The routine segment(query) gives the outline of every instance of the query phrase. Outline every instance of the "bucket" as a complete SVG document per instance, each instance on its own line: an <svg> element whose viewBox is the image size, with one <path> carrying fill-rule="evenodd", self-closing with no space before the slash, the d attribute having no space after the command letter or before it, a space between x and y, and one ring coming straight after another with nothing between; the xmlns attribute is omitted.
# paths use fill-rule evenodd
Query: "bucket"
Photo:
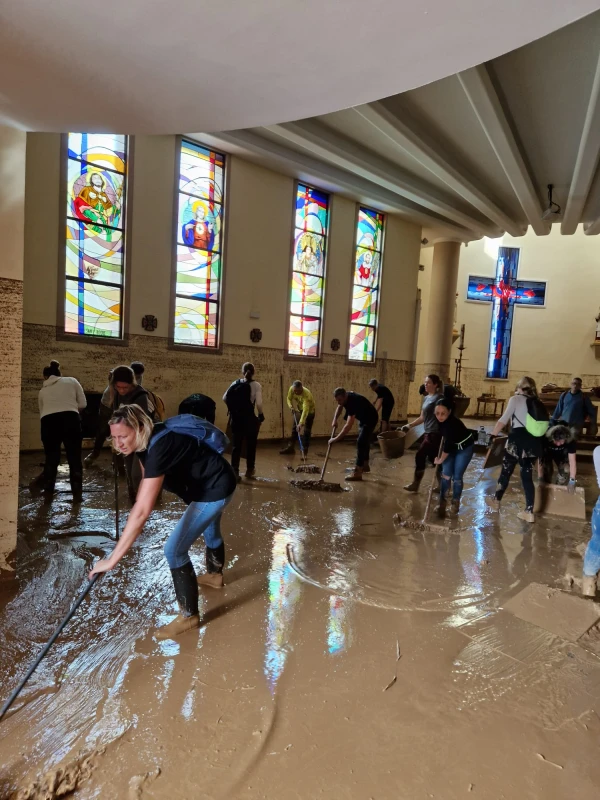
<svg viewBox="0 0 600 800"><path fill-rule="evenodd" d="M377 438L379 443L382 454L385 458L398 458L402 456L404 452L405 437L405 433L401 431L395 430L393 431L387 431L379 434Z"/></svg>

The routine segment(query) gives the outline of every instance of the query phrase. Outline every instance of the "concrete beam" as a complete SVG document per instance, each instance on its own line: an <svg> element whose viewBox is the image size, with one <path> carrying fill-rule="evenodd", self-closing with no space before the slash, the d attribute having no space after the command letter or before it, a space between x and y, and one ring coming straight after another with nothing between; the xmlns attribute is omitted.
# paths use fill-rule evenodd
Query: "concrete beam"
<svg viewBox="0 0 600 800"><path fill-rule="evenodd" d="M445 197L428 184L396 165L367 150L359 143L351 140L332 130L322 123L312 120L269 126L264 129L280 138L304 149L331 164L383 187L389 191L443 217L452 222L474 231L478 237L502 235L497 227L456 208L451 197Z"/></svg>
<svg viewBox="0 0 600 800"><path fill-rule="evenodd" d="M581 219L584 208L596 171L600 155L600 58L599 58L589 99L577 157L561 228L561 233L567 235L574 234ZM598 220L583 228L586 233L598 233ZM594 224L597 228L592 231Z"/></svg>
<svg viewBox="0 0 600 800"><path fill-rule="evenodd" d="M484 64L456 74L458 79L521 205L529 223L537 235L547 235L552 227L549 222L542 220L543 210L518 145L487 69Z"/></svg>
<svg viewBox="0 0 600 800"><path fill-rule="evenodd" d="M397 147L416 161L449 186L452 190L498 226L502 230L514 236L524 235L525 227L504 212L486 194L476 187L463 170L459 170L442 152L439 143L428 142L426 134L416 129L414 123L409 123L406 118L399 118L391 112L379 101L355 108L352 110L372 125L377 131L388 139Z"/></svg>
<svg viewBox="0 0 600 800"><path fill-rule="evenodd" d="M378 185L326 163L279 144L253 131L242 130L229 132L221 132L210 137L216 143L229 144L263 158L270 164L277 162L287 174L291 173L303 179L302 176L313 176L310 182L326 183L359 198L364 198L362 202L369 202L381 205L416 223L429 226L461 241L468 241L479 238L475 231L457 226L427 212L423 209Z"/></svg>

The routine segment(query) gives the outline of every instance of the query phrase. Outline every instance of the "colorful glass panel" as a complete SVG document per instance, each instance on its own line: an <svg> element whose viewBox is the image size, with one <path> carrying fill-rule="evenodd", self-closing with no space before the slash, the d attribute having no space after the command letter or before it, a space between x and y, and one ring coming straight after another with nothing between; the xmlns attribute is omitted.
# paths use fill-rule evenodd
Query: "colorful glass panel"
<svg viewBox="0 0 600 800"><path fill-rule="evenodd" d="M329 197L323 191L298 183L295 202L295 222L292 267L292 277L288 342L288 351L289 355L319 357L324 295L324 283L329 215Z"/></svg>
<svg viewBox="0 0 600 800"><path fill-rule="evenodd" d="M180 151L178 213L176 236L176 291L174 321L174 343L206 347L218 347L218 325L221 295L223 192L224 156L195 143L182 141Z"/></svg>
<svg viewBox="0 0 600 800"><path fill-rule="evenodd" d="M65 260L66 285L65 308L65 332L74 334L121 338L123 300L128 141L126 136L114 134L69 133L67 147L67 190Z"/></svg>
<svg viewBox="0 0 600 800"><path fill-rule="evenodd" d="M495 279L475 276L469 276L467 288L467 300L492 303L492 314L488 355L487 378L508 378L511 341L515 305L536 306L545 306L546 282L541 282L518 280L518 273L520 248L499 247Z"/></svg>
<svg viewBox="0 0 600 800"><path fill-rule="evenodd" d="M350 327L349 360L373 361L375 357L375 342L378 319L378 305L383 243L384 215L372 209L360 207L358 212L355 259Z"/></svg>

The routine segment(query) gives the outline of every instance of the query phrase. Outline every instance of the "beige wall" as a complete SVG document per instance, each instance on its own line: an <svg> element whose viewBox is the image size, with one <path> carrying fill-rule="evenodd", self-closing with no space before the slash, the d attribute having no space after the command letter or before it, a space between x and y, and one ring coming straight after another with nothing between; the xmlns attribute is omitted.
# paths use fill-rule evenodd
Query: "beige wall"
<svg viewBox="0 0 600 800"><path fill-rule="evenodd" d="M20 410L22 305L23 299L25 160L26 150L26 134L13 128L0 126L0 239L2 246L0 261L0 339L2 347L3 380L0 389L0 401L2 405L2 414L0 426L0 460L2 467L0 474L0 578L10 567L6 559L16 546L19 464L19 428Z"/></svg>
<svg viewBox="0 0 600 800"><path fill-rule="evenodd" d="M219 400L244 360L254 360L264 389L266 422L260 436L279 437L282 431L282 383L285 393L292 379L299 377L317 394L318 410L315 433L327 433L333 409L331 390L340 384L368 394L367 380L375 375L387 382L398 397L398 414L405 414L412 354L413 327L421 228L388 215L387 221L378 343L378 362L374 365L346 365L356 214L356 202L337 196L332 197L325 305L325 320L322 362L285 360L294 185L293 179L234 157L228 159L222 355L174 350L168 348L176 142L174 136L135 137L130 194L132 214L130 232L128 346L56 340L58 269L63 267L59 257L59 224L60 136L51 134L29 134L28 138L26 217L36 235L27 238L25 257L25 331L21 446L26 449L39 447L39 422L36 402L42 368L52 356L60 359L64 374L77 376L88 390L103 390L108 368L137 358L147 364L146 384L164 397L169 413L175 413L180 400L194 391L203 391L218 401L218 423L225 423L225 407ZM159 323L156 332L147 335L140 326L144 314L155 314ZM250 342L249 331L256 326L264 333L259 346ZM334 354L329 346L332 338L339 338L343 348ZM260 319L250 318L251 311L260 313Z"/></svg>
<svg viewBox="0 0 600 800"><path fill-rule="evenodd" d="M517 380L524 374L532 376L540 386L548 382L566 385L574 374L580 375L587 386L600 384L600 352L590 346L595 336L595 320L600 304L600 237L585 236L581 228L572 236L560 236L560 225L554 225L550 236L538 237L530 231L520 239L506 235L501 239L491 240L485 239L462 246L457 289L458 294L457 325L466 324L466 330L462 387L466 394L474 398L494 385L496 394L502 397L509 397ZM468 275L494 276L497 249L500 245L520 248L519 277L547 282L546 306L542 308L516 307L514 315L509 377L508 381L491 381L485 378L491 316L490 304L465 301ZM456 342L452 349L452 361L459 355ZM412 386L410 411L416 411ZM431 247L421 253L422 263ZM422 364L422 354L420 350L417 361ZM426 280L426 274L420 273L420 279Z"/></svg>

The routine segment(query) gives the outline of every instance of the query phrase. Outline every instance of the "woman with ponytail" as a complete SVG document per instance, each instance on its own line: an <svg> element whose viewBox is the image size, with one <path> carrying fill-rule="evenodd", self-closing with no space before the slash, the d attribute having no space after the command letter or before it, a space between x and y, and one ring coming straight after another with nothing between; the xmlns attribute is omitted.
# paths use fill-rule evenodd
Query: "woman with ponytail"
<svg viewBox="0 0 600 800"><path fill-rule="evenodd" d="M75 378L62 377L59 362L54 360L43 370L44 382L38 398L41 423L41 437L45 453L45 460L43 486L47 502L51 499L54 492L57 473L61 455L61 446L64 446L69 466L71 487L74 502L82 502L82 476L83 472L81 455L82 433L79 411L86 407L87 403L82 387Z"/></svg>

